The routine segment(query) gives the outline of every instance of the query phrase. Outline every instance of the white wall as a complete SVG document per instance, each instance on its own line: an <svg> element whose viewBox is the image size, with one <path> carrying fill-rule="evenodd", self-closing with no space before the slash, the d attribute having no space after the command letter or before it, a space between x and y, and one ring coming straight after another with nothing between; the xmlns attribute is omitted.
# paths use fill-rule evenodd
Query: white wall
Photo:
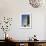
<svg viewBox="0 0 46 46"><path fill-rule="evenodd" d="M7 16L9 17L13 17L12 27L11 27L10 31L8 31L10 34L18 40L26 40L30 37L31 37L35 34L36 34L38 39L40 40L44 40L46 36L45 33L46 35L45 31L46 29L44 28L45 26L45 20L46 22L45 18L46 12L45 14L46 10L45 8L32 8L30 5L28 0L0 0L0 16L3 16L1 17L6 16L7 18ZM22 13L23 12L28 12L32 13L32 29L28 28L30 29L24 29L20 28L20 13ZM2 36L0 36L0 39L2 39ZM2 32L1 30L0 34Z"/></svg>

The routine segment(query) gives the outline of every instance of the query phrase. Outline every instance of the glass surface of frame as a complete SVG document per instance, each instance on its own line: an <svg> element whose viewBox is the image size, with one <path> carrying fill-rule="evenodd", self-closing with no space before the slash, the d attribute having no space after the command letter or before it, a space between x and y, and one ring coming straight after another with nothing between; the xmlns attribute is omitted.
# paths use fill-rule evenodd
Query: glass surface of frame
<svg viewBox="0 0 46 46"><path fill-rule="evenodd" d="M32 28L32 14L28 12L26 13L22 13L20 16L20 24L21 28Z"/></svg>

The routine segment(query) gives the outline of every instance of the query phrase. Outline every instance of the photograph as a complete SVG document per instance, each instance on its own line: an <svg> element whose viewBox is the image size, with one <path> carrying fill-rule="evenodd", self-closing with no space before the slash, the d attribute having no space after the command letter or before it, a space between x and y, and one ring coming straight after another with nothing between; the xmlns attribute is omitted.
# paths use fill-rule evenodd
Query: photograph
<svg viewBox="0 0 46 46"><path fill-rule="evenodd" d="M26 14L28 15L22 15L22 27L30 27L30 15Z"/></svg>

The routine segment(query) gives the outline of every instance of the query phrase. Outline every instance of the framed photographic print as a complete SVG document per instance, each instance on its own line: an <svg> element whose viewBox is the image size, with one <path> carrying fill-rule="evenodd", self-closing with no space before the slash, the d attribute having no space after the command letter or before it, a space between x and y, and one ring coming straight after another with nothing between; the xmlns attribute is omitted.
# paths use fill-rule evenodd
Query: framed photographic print
<svg viewBox="0 0 46 46"><path fill-rule="evenodd" d="M20 16L20 24L21 28L32 28L32 14L29 12L25 12L27 13L21 13Z"/></svg>

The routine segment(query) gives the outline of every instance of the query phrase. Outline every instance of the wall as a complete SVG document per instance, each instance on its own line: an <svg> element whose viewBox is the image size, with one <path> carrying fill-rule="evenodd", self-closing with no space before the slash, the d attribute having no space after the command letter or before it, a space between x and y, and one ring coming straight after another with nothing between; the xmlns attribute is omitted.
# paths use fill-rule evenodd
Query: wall
<svg viewBox="0 0 46 46"><path fill-rule="evenodd" d="M45 27L44 29L45 25L45 18L46 12L45 14L46 10L45 8L32 8L30 5L28 0L0 0L0 17L6 16L7 17L13 17L13 20L12 25L10 31L7 32L11 34L9 35L11 35L15 38L14 39L16 38L16 40L28 40L30 38L28 37L32 37L35 33L36 34L38 39L40 40L44 40L45 38L45 33L46 35L45 31ZM24 29L20 28L20 13L22 13L23 12L28 12L32 13L32 29L28 28L30 29ZM0 39L2 39L2 36L0 36ZM2 32L1 30L0 34L3 35L1 34Z"/></svg>

